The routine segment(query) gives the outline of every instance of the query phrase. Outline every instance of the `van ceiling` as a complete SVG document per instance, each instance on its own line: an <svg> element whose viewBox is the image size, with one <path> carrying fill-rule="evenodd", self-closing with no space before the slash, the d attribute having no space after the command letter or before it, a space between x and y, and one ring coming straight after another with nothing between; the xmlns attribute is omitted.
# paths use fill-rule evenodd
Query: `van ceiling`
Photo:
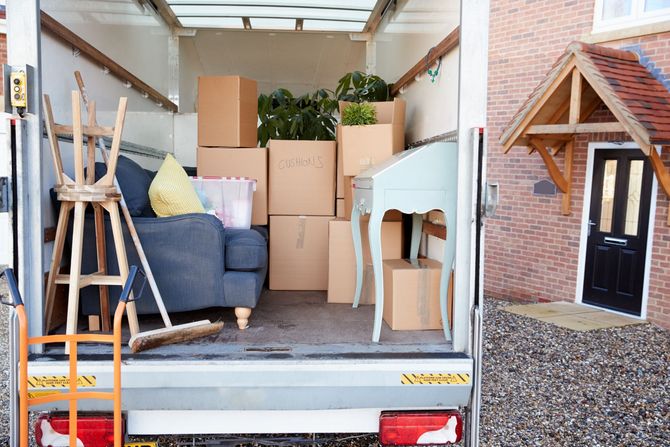
<svg viewBox="0 0 670 447"><path fill-rule="evenodd" d="M213 28L267 30L285 30L362 32L378 0L165 0L168 4L183 27L200 28Z"/></svg>

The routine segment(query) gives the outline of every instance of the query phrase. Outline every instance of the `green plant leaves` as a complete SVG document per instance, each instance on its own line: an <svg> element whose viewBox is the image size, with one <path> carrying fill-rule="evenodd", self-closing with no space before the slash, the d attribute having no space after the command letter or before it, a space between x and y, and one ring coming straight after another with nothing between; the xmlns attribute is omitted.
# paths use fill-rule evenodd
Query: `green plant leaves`
<svg viewBox="0 0 670 447"><path fill-rule="evenodd" d="M335 97L339 100L353 102L377 102L389 100L389 88L387 84L383 79L376 75L369 75L359 71L355 71L346 74L338 81L338 85L335 91Z"/></svg>
<svg viewBox="0 0 670 447"><path fill-rule="evenodd" d="M331 92L325 89L321 89L311 94L305 94L296 98L288 90L280 88L268 95L261 94L258 99L258 111L260 123L258 129L258 138L261 146L266 146L269 139L300 140L334 140L336 121L332 114L337 108L337 101L331 98Z"/></svg>
<svg viewBox="0 0 670 447"><path fill-rule="evenodd" d="M365 102L363 103L352 103L342 110L342 125L348 126L353 125L369 125L377 123L376 110L373 104Z"/></svg>

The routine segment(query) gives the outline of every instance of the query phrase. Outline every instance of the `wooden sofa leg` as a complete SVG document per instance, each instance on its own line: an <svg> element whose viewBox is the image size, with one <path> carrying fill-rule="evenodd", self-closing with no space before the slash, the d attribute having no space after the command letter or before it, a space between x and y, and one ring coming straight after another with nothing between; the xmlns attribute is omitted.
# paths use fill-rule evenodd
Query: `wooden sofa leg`
<svg viewBox="0 0 670 447"><path fill-rule="evenodd" d="M251 314L252 310L251 308L241 307L235 307L235 314L237 318L237 323L240 330L243 330L249 327L248 320Z"/></svg>

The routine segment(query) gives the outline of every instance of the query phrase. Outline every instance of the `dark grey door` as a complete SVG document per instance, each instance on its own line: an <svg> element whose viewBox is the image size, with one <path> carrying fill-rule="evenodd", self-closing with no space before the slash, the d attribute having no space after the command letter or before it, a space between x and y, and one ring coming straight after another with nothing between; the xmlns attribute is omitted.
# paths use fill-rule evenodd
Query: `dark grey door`
<svg viewBox="0 0 670 447"><path fill-rule="evenodd" d="M583 294L582 302L640 316L641 311L645 263L648 235L649 213L653 175L649 162L644 154L638 149L626 149L608 150L603 149L595 151L591 202L590 207Z"/></svg>

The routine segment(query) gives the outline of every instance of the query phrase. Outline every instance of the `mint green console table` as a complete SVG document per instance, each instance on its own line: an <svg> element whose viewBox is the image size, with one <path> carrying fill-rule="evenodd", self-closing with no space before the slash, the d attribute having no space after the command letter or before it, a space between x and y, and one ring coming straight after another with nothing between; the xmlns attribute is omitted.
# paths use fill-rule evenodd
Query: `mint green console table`
<svg viewBox="0 0 670 447"><path fill-rule="evenodd" d="M446 340L451 341L450 325L447 308L447 294L454 260L456 235L455 231L457 187L457 143L449 142L436 142L402 152L364 172L354 179L353 207L351 220L356 262L357 281L353 307L358 307L363 284L363 264L360 225L360 216L370 214L368 226L369 241L375 284L375 314L372 341L379 342L381 332L384 303L384 287L381 245L381 226L385 212L389 210L396 210L413 216L410 258L417 259L422 230L423 214L433 210L444 211L447 236L443 258L440 291L440 307L444 333Z"/></svg>

